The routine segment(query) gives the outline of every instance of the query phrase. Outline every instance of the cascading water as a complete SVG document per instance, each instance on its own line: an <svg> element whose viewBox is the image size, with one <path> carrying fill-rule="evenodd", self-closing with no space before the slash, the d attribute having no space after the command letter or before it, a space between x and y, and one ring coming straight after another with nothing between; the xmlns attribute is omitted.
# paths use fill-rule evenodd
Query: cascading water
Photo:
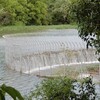
<svg viewBox="0 0 100 100"><path fill-rule="evenodd" d="M94 48L90 48L87 50L85 46L86 45L79 37L61 36L25 36L21 37L15 36L4 36L4 37L6 41L6 48L5 53L6 63L8 67L14 70L19 71L25 73L30 73L41 76L54 76L58 75L62 76L66 75L73 78L82 78L83 76L85 77L89 75L94 71L94 75L96 76L99 72L98 71L99 62L98 62L95 54L95 50ZM93 67L90 67L91 66ZM97 67L94 67L95 66Z"/></svg>

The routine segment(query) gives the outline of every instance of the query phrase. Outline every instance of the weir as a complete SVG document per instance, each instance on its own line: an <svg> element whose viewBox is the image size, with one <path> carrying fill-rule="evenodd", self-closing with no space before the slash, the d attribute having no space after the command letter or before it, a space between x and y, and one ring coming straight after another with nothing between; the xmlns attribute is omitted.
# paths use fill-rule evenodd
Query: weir
<svg viewBox="0 0 100 100"><path fill-rule="evenodd" d="M6 66L12 69L23 73L39 75L40 76L68 76L74 78L79 78L86 77L90 75L94 76L95 77L100 77L99 74L99 62L97 61L97 57L95 54L95 49L93 48L86 49L86 44L77 36L75 37L71 36L19 36L21 37L17 36L9 35L10 36L5 35L4 37L6 42L5 51Z"/></svg>

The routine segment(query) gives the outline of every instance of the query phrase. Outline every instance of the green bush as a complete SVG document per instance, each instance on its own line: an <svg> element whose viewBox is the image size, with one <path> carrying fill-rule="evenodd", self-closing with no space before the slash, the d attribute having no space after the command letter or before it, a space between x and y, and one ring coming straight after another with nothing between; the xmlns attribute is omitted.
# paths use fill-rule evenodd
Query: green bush
<svg viewBox="0 0 100 100"><path fill-rule="evenodd" d="M43 80L41 84L37 86L35 91L31 92L29 96L26 100L32 100L32 98L35 98L37 100L95 100L96 96L95 90L95 86L92 82L92 79L90 77L85 79L81 82L76 81L78 80L73 80L65 77L63 78L59 78L47 79Z"/></svg>
<svg viewBox="0 0 100 100"><path fill-rule="evenodd" d="M68 23L72 22L70 16L71 18L69 11L70 11L69 6L70 0L0 0L0 12L3 9L4 10L8 13L4 14L6 13L0 13L0 17L5 16L3 20L4 20L6 16L7 20L6 18L7 21L6 22L8 23L4 24L6 23L2 23L2 25L19 25L17 24L22 25L43 25L60 24L70 24ZM9 20L10 22L10 23L8 22Z"/></svg>
<svg viewBox="0 0 100 100"><path fill-rule="evenodd" d="M0 26L3 26L10 25L12 21L12 17L10 13L6 11L2 10L0 12Z"/></svg>

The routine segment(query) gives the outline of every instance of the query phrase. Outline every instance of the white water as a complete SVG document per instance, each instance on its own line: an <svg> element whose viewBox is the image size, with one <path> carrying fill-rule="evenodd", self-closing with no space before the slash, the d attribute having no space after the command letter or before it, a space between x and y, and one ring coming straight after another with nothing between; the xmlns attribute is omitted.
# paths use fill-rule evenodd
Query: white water
<svg viewBox="0 0 100 100"><path fill-rule="evenodd" d="M95 50L92 48L86 51L85 44L78 36L41 36L23 37L12 37L8 36L10 37L5 37L6 43L6 47L5 51L6 61L7 66L12 69L18 71L25 73L31 72L31 74L33 70L37 70L39 69L43 70L45 68L49 68L46 66L51 66L51 68L56 65L57 66L61 66L61 64L77 64L86 62L93 62L97 60L96 56L95 55Z"/></svg>
<svg viewBox="0 0 100 100"><path fill-rule="evenodd" d="M85 64L99 64L99 61L94 61L90 62L82 62L76 63L64 64L55 65L49 66L40 67L32 69L29 71L23 72L27 74L30 73L30 74L35 72L49 69L56 68L60 66L72 66Z"/></svg>

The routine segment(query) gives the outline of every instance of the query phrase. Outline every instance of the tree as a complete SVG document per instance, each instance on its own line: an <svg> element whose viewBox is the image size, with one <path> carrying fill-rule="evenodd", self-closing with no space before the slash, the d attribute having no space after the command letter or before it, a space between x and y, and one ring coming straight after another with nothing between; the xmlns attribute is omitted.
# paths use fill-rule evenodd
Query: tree
<svg viewBox="0 0 100 100"><path fill-rule="evenodd" d="M6 1L7 0L3 1L5 0L0 0L0 26L3 25L10 25L12 21L12 16L5 8L7 4Z"/></svg>
<svg viewBox="0 0 100 100"><path fill-rule="evenodd" d="M5 25L10 25L12 21L12 16L7 10L6 12L3 8L1 9L0 10L0 26L4 25L7 26Z"/></svg>
<svg viewBox="0 0 100 100"><path fill-rule="evenodd" d="M1 16L3 16L2 20L3 18L4 22L4 26L5 24L5 23L6 23L9 21L7 19L7 22L5 22L5 19L5 18L9 18L10 26L11 25L16 25L14 24L21 22L19 23L26 24L28 19L28 15L27 14L28 10L25 5L27 5L27 4L26 0L1 0L0 2L3 9L5 13L1 13ZM9 25L9 23L7 24L8 25Z"/></svg>
<svg viewBox="0 0 100 100"><path fill-rule="evenodd" d="M29 24L41 25L48 24L47 20L48 18L47 17L48 13L47 10L47 6L45 2L41 0L30 0L28 3L29 12L28 16L29 14L30 18Z"/></svg>
<svg viewBox="0 0 100 100"><path fill-rule="evenodd" d="M69 10L69 0L55 0L51 2L51 5L49 5L49 10L51 11L52 21L53 24L63 24L70 23Z"/></svg>
<svg viewBox="0 0 100 100"><path fill-rule="evenodd" d="M1 23L0 24L3 25L20 25L18 24L25 25L39 25L48 24L48 18L47 5L45 1L46 0L0 0L0 12L2 11L2 13L0 13L0 21Z"/></svg>
<svg viewBox="0 0 100 100"><path fill-rule="evenodd" d="M99 56L100 54L100 0L74 0L74 1L72 0L72 7L71 9L73 13L74 17L75 17L79 27L79 36L87 42L87 48L90 46L95 47L97 51L96 52ZM100 60L100 55L99 57L99 62Z"/></svg>

